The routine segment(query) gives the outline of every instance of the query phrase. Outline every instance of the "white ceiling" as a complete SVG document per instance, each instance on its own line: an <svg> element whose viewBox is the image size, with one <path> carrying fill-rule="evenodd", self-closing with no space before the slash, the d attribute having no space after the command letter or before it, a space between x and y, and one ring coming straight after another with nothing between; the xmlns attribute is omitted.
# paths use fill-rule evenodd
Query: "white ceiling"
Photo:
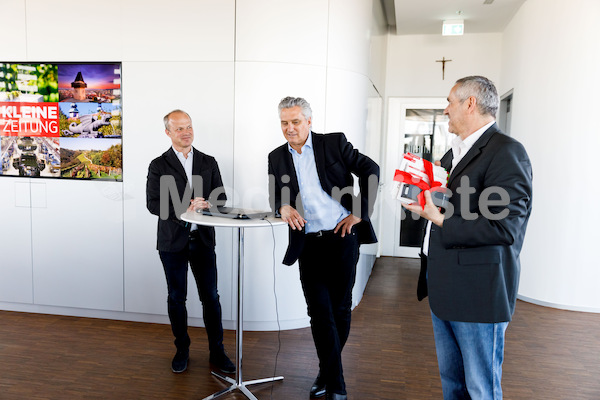
<svg viewBox="0 0 600 400"><path fill-rule="evenodd" d="M479 33L502 32L521 6L527 0L382 0L386 13L388 23L398 35L423 34L441 34L442 28L442 21L446 19L463 19L465 25L464 29L465 33Z"/></svg>

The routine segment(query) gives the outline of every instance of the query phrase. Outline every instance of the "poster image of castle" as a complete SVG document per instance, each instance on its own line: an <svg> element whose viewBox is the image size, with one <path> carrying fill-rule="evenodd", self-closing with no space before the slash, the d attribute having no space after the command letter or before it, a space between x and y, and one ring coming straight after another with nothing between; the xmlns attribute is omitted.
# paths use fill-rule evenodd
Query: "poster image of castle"
<svg viewBox="0 0 600 400"><path fill-rule="evenodd" d="M84 64L58 63L58 84L59 102L83 103L85 102L108 103L120 104L121 90L121 67L119 63L92 63Z"/></svg>
<svg viewBox="0 0 600 400"><path fill-rule="evenodd" d="M122 134L122 128L121 107L119 104L105 103L63 103L59 103L60 137L67 137L92 138L120 138Z"/></svg>
<svg viewBox="0 0 600 400"><path fill-rule="evenodd" d="M103 139L103 140L84 138L68 138L62 137L60 140L60 157L61 161L60 174L61 178L82 179L93 179L117 181L122 181L122 148L120 139Z"/></svg>

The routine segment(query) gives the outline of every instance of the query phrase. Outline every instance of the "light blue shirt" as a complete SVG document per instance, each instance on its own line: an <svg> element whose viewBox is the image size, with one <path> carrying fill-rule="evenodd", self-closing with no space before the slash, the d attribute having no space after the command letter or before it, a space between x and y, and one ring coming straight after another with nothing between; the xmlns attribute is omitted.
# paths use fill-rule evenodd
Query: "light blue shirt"
<svg viewBox="0 0 600 400"><path fill-rule="evenodd" d="M301 149L301 155L288 144L288 148L292 156L295 168L300 191L301 198L304 210L304 219L308 220L305 226L305 233L317 232L321 230L331 230L335 228L338 223L350 214L340 203L336 201L323 190L317 172L312 140L312 133L310 133L306 142Z"/></svg>

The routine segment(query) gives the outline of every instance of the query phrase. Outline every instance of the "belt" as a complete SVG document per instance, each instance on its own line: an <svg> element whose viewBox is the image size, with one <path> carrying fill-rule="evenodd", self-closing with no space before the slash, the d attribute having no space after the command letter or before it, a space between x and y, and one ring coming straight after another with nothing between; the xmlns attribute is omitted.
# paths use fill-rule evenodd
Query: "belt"
<svg viewBox="0 0 600 400"><path fill-rule="evenodd" d="M320 231L308 233L306 233L306 236L309 237L318 238L326 236L331 236L335 235L334 232L334 230L320 230Z"/></svg>

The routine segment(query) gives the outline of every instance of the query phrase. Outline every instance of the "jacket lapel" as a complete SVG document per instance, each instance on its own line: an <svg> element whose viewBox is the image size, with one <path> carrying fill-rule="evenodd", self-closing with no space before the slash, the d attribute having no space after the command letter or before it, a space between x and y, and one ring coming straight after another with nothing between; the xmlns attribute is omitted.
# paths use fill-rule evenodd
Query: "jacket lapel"
<svg viewBox="0 0 600 400"><path fill-rule="evenodd" d="M293 192L297 194L300 192L299 187L297 176L297 172L296 172L292 156L286 144L285 146L285 155L283 160L285 164L284 171L291 171L290 176L290 183L292 187Z"/></svg>
<svg viewBox="0 0 600 400"><path fill-rule="evenodd" d="M202 165L203 158L203 154L199 151L195 150L197 149L192 148L193 154L193 158L192 175L202 175L201 165Z"/></svg>
<svg viewBox="0 0 600 400"><path fill-rule="evenodd" d="M182 177L183 177L184 181L188 181L186 176L185 171L173 149L171 147L165 154L167 163L168 163L171 169Z"/></svg>
<svg viewBox="0 0 600 400"><path fill-rule="evenodd" d="M456 166L449 178L447 187L450 187L453 181L459 176L466 167L475 157L481 153L482 149L486 146L490 139L492 135L498 131L496 122L493 125L489 127L479 139L474 143L472 147Z"/></svg>
<svg viewBox="0 0 600 400"><path fill-rule="evenodd" d="M324 184L326 183L326 177L324 171L323 172L325 161L325 150L323 141L321 136L316 134L311 131L313 147L314 157L315 155L315 162L318 175L320 182L322 187L325 188Z"/></svg>

